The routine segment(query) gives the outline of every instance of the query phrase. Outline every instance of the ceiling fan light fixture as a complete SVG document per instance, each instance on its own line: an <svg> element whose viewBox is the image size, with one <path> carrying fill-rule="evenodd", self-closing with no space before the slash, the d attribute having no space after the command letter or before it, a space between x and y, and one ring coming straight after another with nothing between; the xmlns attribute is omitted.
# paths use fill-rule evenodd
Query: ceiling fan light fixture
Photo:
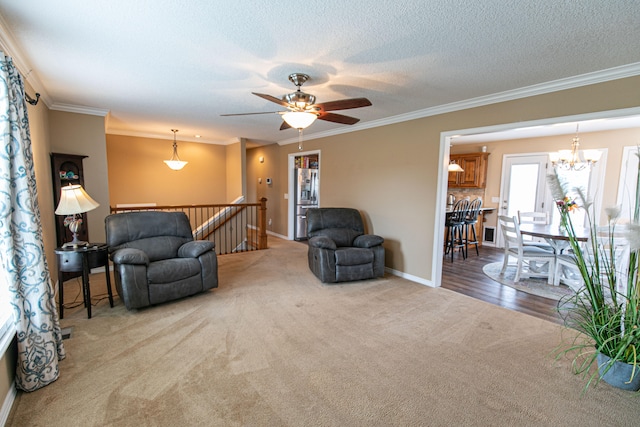
<svg viewBox="0 0 640 427"><path fill-rule="evenodd" d="M304 129L311 125L317 118L316 114L308 112L289 111L282 115L283 120L293 128L298 129Z"/></svg>
<svg viewBox="0 0 640 427"><path fill-rule="evenodd" d="M283 100L288 103L293 105L298 108L304 109L308 106L315 104L316 97L314 95L308 94L299 90L297 91L283 96Z"/></svg>
<svg viewBox="0 0 640 427"><path fill-rule="evenodd" d="M164 160L168 167L173 170L180 170L189 162L185 161L181 161L178 156L177 149L176 133L179 131L176 129L170 129L174 133L173 152L172 156L170 160Z"/></svg>

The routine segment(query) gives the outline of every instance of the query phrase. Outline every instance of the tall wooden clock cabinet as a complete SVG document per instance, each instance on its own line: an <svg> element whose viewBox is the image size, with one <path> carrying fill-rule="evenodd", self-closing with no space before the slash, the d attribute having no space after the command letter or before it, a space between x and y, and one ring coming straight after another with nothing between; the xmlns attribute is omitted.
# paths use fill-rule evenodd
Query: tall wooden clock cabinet
<svg viewBox="0 0 640 427"><path fill-rule="evenodd" d="M51 158L52 176L54 195L54 210L58 205L61 193L62 186L78 184L84 186L83 159L89 156L55 153L51 153ZM56 232L57 240L57 248L73 239L72 234L64 224L65 215L55 215ZM79 240L84 241L89 241L87 223L86 212L82 214L83 223L78 233Z"/></svg>

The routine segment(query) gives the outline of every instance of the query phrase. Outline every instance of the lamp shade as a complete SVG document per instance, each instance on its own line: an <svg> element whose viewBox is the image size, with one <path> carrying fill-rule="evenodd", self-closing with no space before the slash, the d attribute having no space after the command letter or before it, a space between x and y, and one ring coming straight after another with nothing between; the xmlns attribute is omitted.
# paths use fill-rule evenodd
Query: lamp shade
<svg viewBox="0 0 640 427"><path fill-rule="evenodd" d="M175 170L180 170L189 162L185 161L182 161L178 159L179 160L166 160L164 161L168 166L170 169Z"/></svg>
<svg viewBox="0 0 640 427"><path fill-rule="evenodd" d="M458 164L454 162L453 162L448 165L448 172L464 172L464 169Z"/></svg>
<svg viewBox="0 0 640 427"><path fill-rule="evenodd" d="M309 126L317 119L317 115L312 113L306 112L301 112L291 111L283 114L282 116L284 121L292 127L298 129L303 129Z"/></svg>
<svg viewBox="0 0 640 427"><path fill-rule="evenodd" d="M96 208L100 205L89 196L81 186L76 184L67 186L61 188L61 195L59 203L55 211L55 214L60 215L72 215L87 212Z"/></svg>

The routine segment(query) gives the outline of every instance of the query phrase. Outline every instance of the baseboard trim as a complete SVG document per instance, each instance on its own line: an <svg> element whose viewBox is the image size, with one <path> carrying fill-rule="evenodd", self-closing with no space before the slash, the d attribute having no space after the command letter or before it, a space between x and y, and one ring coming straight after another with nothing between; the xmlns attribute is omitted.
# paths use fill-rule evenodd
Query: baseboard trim
<svg viewBox="0 0 640 427"><path fill-rule="evenodd" d="M392 275L400 277L410 281L418 283L427 286L432 287L436 287L434 283L431 281L406 273L386 267L385 266L385 271Z"/></svg>
<svg viewBox="0 0 640 427"><path fill-rule="evenodd" d="M3 406L0 411L0 426L5 426L7 421L14 402L17 396L17 390L15 385L15 381L12 382L8 393L4 400Z"/></svg>
<svg viewBox="0 0 640 427"><path fill-rule="evenodd" d="M280 238L284 240L288 240L288 237L271 231L267 231L267 235L270 235L275 237Z"/></svg>

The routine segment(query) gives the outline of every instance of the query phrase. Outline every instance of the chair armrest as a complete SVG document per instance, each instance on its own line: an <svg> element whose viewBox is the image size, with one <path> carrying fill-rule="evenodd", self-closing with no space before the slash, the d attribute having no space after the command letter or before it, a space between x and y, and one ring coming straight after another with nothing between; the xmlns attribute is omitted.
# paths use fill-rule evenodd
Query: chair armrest
<svg viewBox="0 0 640 427"><path fill-rule="evenodd" d="M384 242L384 238L380 236L374 235L360 235L354 239L353 246L361 248L369 248L380 245Z"/></svg>
<svg viewBox="0 0 640 427"><path fill-rule="evenodd" d="M139 249L131 248L122 248L124 249L119 249L112 253L111 258L114 263L119 264L149 265L149 259L146 253Z"/></svg>
<svg viewBox="0 0 640 427"><path fill-rule="evenodd" d="M191 241L184 244L178 249L178 257L183 258L196 258L208 251L212 250L215 246L214 242L207 241L198 240L194 241Z"/></svg>
<svg viewBox="0 0 640 427"><path fill-rule="evenodd" d="M334 241L328 237L324 236L313 236L308 241L309 246L322 249L327 249L336 250L337 247Z"/></svg>

